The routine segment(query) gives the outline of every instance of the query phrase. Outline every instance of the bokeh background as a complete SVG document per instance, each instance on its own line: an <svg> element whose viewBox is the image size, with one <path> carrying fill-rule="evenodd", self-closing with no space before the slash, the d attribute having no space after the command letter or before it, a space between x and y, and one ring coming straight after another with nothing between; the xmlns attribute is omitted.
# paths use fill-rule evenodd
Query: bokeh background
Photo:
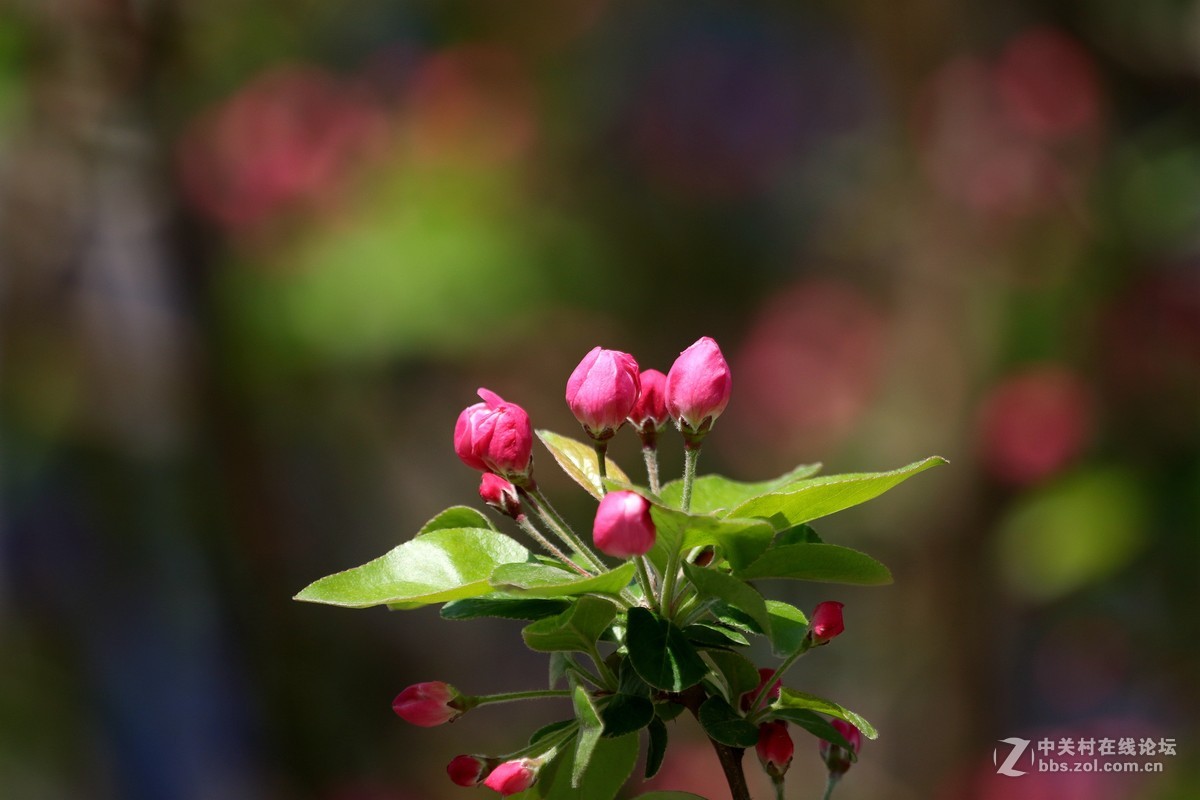
<svg viewBox="0 0 1200 800"><path fill-rule="evenodd" d="M436 612L348 611L291 602L308 581L381 555L450 503L476 503L477 476L450 449L453 420L482 384L527 407L537 426L577 433L561 396L569 370L595 344L628 351L660 370L701 334L718 338L734 369L734 400L706 446L700 468L752 480L819 459L829 471L886 470L936 452L953 462L816 527L827 540L871 551L894 569L896 585L879 589L777 583L769 589L807 608L826 598L846 602L847 634L800 663L788 683L845 702L881 728L835 796L897 800L1195 800L1200 791L1200 60L1200 3L1190 0L824 2L367 0L344 4L299 0L10 0L0 8L0 481L0 796L20 800L405 800L470 796L447 782L441 766L459 752L502 752L566 710L548 705L480 711L447 728L418 730L393 717L389 699L408 683L439 678L474 692L514 690L544 681L546 659L519 649L519 622L443 622ZM1000 778L992 762L999 738L1172 737L1179 747L1161 775ZM692 722L679 721L661 787L724 797L715 763ZM539 450L539 479L571 518L586 526L590 505ZM799 739L789 797L819 797L824 775L812 739ZM613 446L631 474L641 474L633 435ZM667 437L666 474L679 469L678 440Z"/></svg>

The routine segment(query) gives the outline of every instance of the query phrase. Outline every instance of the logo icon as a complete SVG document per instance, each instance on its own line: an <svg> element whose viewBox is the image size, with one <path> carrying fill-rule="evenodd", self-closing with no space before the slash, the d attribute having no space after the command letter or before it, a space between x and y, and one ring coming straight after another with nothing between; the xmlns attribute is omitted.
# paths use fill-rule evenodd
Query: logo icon
<svg viewBox="0 0 1200 800"><path fill-rule="evenodd" d="M1024 775L1025 771L1014 768L1017 763L1028 747L1031 741L1015 737L998 740L1005 744L1011 745L1011 749L1004 761L997 766L997 773L1003 775L1011 777L1018 777ZM999 748L995 748L993 752L993 763L997 765ZM1031 765L1033 760L1033 754L1031 751L1030 756Z"/></svg>

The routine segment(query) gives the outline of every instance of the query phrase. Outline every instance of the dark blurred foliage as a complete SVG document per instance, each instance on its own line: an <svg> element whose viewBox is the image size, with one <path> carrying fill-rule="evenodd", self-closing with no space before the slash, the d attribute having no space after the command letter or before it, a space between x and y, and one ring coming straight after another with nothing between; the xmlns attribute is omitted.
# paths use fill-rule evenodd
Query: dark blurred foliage
<svg viewBox="0 0 1200 800"><path fill-rule="evenodd" d="M13 0L0 9L0 211L3 527L0 531L0 796L8 798L304 798L378 800L459 796L440 767L458 752L503 752L558 711L548 705L471 715L447 729L416 730L393 717L388 700L407 683L438 678L479 693L542 683L546 661L519 648L518 623L442 622L435 612L345 611L290 602L308 581L384 553L447 504L476 502L476 478L450 451L452 422L482 384L527 407L538 426L575 433L561 393L572 366L594 344L628 350L660 370L701 334L717 337L733 364L734 400L705 448L701 469L758 479L811 459L834 471L893 468L935 451L953 461L877 502L818 524L826 539L876 552L896 573L892 588L772 587L806 608L825 598L846 602L847 635L806 659L788 683L838 698L881 728L837 793L852 798L1192 798L1200 796L1200 595L1200 104L1200 4L1183 1L829 3L392 1ZM998 738L1090 735L1175 737L1179 751L1160 776L997 777L991 757ZM660 785L718 796L715 761L683 720ZM538 454L539 477L568 515L586 527L589 503ZM822 780L814 741L799 741L791 794L816 797ZM636 475L637 445L622 435L613 452ZM669 436L668 475L681 463Z"/></svg>

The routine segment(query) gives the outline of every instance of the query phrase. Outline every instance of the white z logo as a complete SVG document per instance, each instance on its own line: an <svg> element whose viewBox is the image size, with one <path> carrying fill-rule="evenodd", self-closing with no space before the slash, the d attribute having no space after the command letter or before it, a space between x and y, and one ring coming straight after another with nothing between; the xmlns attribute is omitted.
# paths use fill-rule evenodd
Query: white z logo
<svg viewBox="0 0 1200 800"><path fill-rule="evenodd" d="M1003 743L1011 745L1012 749L1003 763L997 767L998 774L1013 777L1017 777L1026 774L1025 771L1019 770L1013 768L1017 761L1024 753L1031 741L1014 737L999 740ZM997 759L997 751L993 750L993 764Z"/></svg>

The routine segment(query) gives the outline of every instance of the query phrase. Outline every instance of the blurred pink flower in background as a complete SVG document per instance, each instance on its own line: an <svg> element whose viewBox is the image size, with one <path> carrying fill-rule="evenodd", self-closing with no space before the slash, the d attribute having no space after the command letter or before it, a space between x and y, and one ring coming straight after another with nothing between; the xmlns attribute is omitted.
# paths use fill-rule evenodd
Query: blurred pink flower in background
<svg viewBox="0 0 1200 800"><path fill-rule="evenodd" d="M536 107L534 87L525 67L513 52L498 46L478 44L447 49L428 56L418 64L409 84L405 111L406 125L414 156L420 161L467 160L489 164L502 164L524 155L536 141L539 113Z"/></svg>
<svg viewBox="0 0 1200 800"><path fill-rule="evenodd" d="M887 321L860 290L849 284L830 281L806 281L774 294L758 314L732 363L743 388L740 401L729 409L728 424L737 430L730 440L738 442L738 449L762 448L769 453L827 453L848 434L868 407L882 368Z"/></svg>
<svg viewBox="0 0 1200 800"><path fill-rule="evenodd" d="M978 445L983 466L996 480L1015 485L1026 485L1046 478L1060 471L1079 454L1091 438L1094 412L1091 391L1081 378L1060 365L1046 365L1026 369L1005 378L992 388L982 403L978 419Z"/></svg>
<svg viewBox="0 0 1200 800"><path fill-rule="evenodd" d="M250 81L228 99L200 115L188 127L178 145L178 168L184 194L198 211L224 227L237 230L253 228L279 212L300 205L320 205L338 192L344 179L382 137L386 129L383 114L360 93L320 68L303 64L273 68Z"/></svg>
<svg viewBox="0 0 1200 800"><path fill-rule="evenodd" d="M1074 194L1081 177L1074 157L1067 159L1049 145L1098 131L1102 98L1096 71L1083 48L1066 35L1049 28L1033 28L1010 40L995 63L978 57L961 57L947 63L928 80L916 109L916 125L923 166L931 182L946 197L988 217L1000 219L1033 215L1062 202L1063 196Z"/></svg>

